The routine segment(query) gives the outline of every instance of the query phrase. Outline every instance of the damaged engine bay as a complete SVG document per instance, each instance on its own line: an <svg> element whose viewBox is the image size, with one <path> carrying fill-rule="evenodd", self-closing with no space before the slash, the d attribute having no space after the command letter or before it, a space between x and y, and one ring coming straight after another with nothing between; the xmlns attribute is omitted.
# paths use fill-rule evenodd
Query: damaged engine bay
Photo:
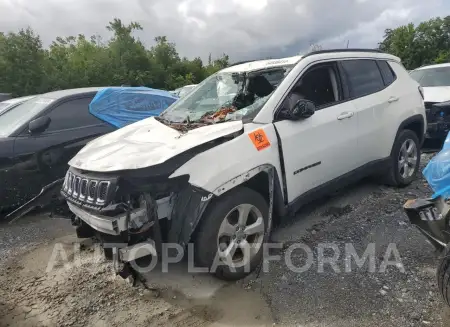
<svg viewBox="0 0 450 327"><path fill-rule="evenodd" d="M107 174L100 174L92 172L81 171L72 167L67 173L61 191L70 209L74 214L71 222L76 228L78 238L95 238L99 240L105 249L105 255L110 258L116 253L121 262L128 263L147 255L157 256L161 254L161 247L163 242L176 243L183 245L188 242L192 232L208 202L204 200L209 195L189 185L187 176L169 179L167 175L158 175L143 177L142 172ZM125 278L131 273L129 267L125 266L118 273ZM156 173L162 173L156 169Z"/></svg>
<svg viewBox="0 0 450 327"><path fill-rule="evenodd" d="M450 101L445 102L439 102L435 103L431 102L425 102L427 121L428 122L427 131L429 137L434 138L441 138L445 137L450 130Z"/></svg>

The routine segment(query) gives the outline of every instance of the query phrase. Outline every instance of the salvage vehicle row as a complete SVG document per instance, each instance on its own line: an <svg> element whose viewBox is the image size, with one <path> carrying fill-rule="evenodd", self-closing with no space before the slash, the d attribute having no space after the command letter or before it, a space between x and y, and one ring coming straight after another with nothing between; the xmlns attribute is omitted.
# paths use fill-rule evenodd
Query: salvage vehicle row
<svg viewBox="0 0 450 327"><path fill-rule="evenodd" d="M0 214L5 214L36 196L44 186L58 179L63 178L68 167L67 163L85 144L99 136L113 131L127 124L161 112L177 99L168 92L144 88L85 88L57 91L31 97L11 99L2 103L3 109L0 113L0 186ZM123 110L124 104L128 108ZM149 103L154 105L148 108Z"/></svg>

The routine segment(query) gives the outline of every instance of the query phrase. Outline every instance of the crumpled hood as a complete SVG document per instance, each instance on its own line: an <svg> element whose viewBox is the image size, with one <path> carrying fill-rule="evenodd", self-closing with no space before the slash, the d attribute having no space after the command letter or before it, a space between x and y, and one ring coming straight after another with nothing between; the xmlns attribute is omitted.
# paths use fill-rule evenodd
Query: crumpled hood
<svg viewBox="0 0 450 327"><path fill-rule="evenodd" d="M169 159L194 147L241 130L243 126L242 121L233 121L210 125L194 129L186 133L182 133L161 123L152 117L127 126L111 133L98 138L89 143L70 160L69 165L78 169L102 172L144 168L162 163Z"/></svg>
<svg viewBox="0 0 450 327"><path fill-rule="evenodd" d="M442 87L423 87L424 95L424 101L427 102L441 102L450 101L450 87L446 86Z"/></svg>

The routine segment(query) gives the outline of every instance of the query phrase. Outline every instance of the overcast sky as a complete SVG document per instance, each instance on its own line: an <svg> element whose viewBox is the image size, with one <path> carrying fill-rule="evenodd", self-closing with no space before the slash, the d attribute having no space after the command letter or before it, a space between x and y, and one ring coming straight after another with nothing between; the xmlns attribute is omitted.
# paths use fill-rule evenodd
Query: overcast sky
<svg viewBox="0 0 450 327"><path fill-rule="evenodd" d="M444 16L450 14L450 0L238 0L0 0L0 31L15 31L20 28L30 26L41 35L44 44L48 44L57 36L67 36L82 33L86 35L99 34L105 37L109 35L104 26L116 16L126 22L133 20L141 23L145 31L139 36L149 46L155 36L164 35L177 44L177 49L181 55L191 57L200 56L205 59L211 53L216 56L226 52L234 60L257 58L270 56L277 57L292 55L308 49L311 43L318 43L326 47L345 47L348 39L351 47L375 47L382 38L385 29L410 22L418 22L437 16Z"/></svg>

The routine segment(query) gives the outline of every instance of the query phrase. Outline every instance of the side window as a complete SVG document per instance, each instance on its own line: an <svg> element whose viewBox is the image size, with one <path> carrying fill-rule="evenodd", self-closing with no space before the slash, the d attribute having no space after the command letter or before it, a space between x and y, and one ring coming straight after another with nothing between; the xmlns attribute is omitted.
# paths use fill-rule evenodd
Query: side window
<svg viewBox="0 0 450 327"><path fill-rule="evenodd" d="M328 106L341 100L341 86L336 63L328 63L324 64L319 64L312 67L303 74L290 92L288 96L283 104L283 108L292 108L298 100L303 99L309 100L315 103L316 107L319 109L322 107Z"/></svg>
<svg viewBox="0 0 450 327"><path fill-rule="evenodd" d="M382 60L378 60L377 62L381 72L383 80L384 80L384 85L387 86L391 85L395 80L396 78L396 76L392 68L387 61Z"/></svg>
<svg viewBox="0 0 450 327"><path fill-rule="evenodd" d="M361 59L356 60L348 60L342 61L342 64L349 87L350 97L353 98L365 96L379 91L385 88L381 73L375 60Z"/></svg>
<svg viewBox="0 0 450 327"><path fill-rule="evenodd" d="M51 119L50 125L46 132L56 131L81 127L100 124L103 123L99 120L89 112L89 104L93 97L87 97L78 99L70 100L61 104L53 109L48 115Z"/></svg>

